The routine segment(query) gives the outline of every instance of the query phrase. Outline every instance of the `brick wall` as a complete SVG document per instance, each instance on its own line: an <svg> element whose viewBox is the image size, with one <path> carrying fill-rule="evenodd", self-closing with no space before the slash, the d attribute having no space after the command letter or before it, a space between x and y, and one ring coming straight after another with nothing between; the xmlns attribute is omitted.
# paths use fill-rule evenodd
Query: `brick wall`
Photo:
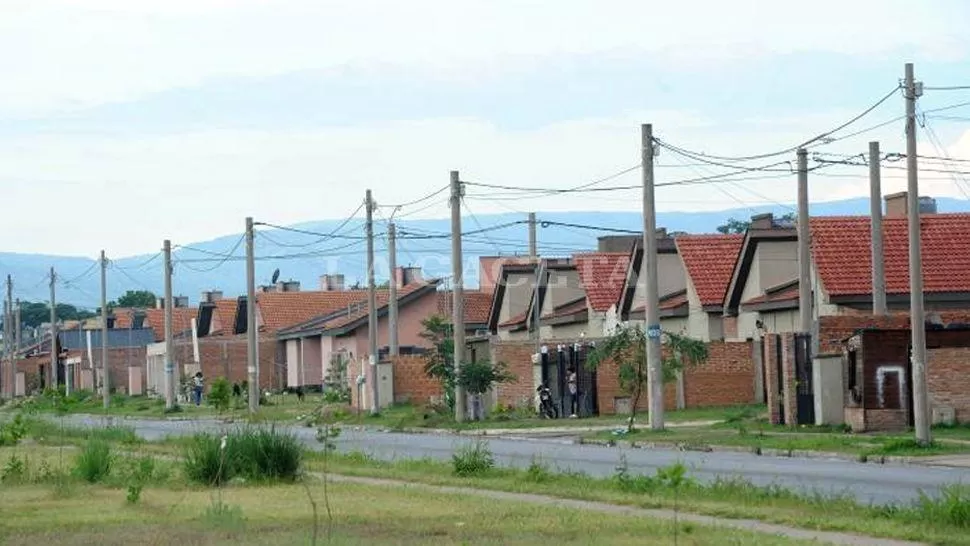
<svg viewBox="0 0 970 546"><path fill-rule="evenodd" d="M931 408L935 406L948 406L953 408L955 412L955 417L958 422L970 422L970 347L948 347L928 350L927 377Z"/></svg>
<svg viewBox="0 0 970 546"><path fill-rule="evenodd" d="M779 388L778 367L778 347L780 343L780 336L773 334L769 334L764 337L763 347L764 351L763 362L766 390L766 402L769 408L770 422L773 424L782 424L780 399L781 391Z"/></svg>
<svg viewBox="0 0 970 546"><path fill-rule="evenodd" d="M818 351L819 355L830 355L841 354L843 341L862 329L878 328L883 329L909 329L909 314L904 312L898 312L887 316L876 316L869 314L862 314L827 316L819 317L819 336ZM934 311L944 325L956 323L970 323L970 310Z"/></svg>
<svg viewBox="0 0 970 546"><path fill-rule="evenodd" d="M535 351L535 343L531 341L503 341L493 340L491 344L491 352L493 356L493 361L505 363L510 373L516 378L514 381L498 385L495 390L497 404L506 407L530 407L534 405L536 385L534 383L532 356Z"/></svg>
<svg viewBox="0 0 970 546"><path fill-rule="evenodd" d="M688 368L684 374L686 408L700 407L721 406L740 404L750 404L754 402L755 369L752 354L752 342L715 341L708 343L709 358L706 362L698 366Z"/></svg>
<svg viewBox="0 0 970 546"><path fill-rule="evenodd" d="M241 383L248 380L248 344L245 336L199 338L199 355L203 376L207 378L206 385L211 385L213 380L220 377L225 378L231 383ZM280 346L275 339L266 337L258 340L260 385L263 389L276 390L285 385L285 360L277 352ZM174 349L174 359L179 369L194 362L193 348L191 340L177 340L173 343Z"/></svg>
<svg viewBox="0 0 970 546"><path fill-rule="evenodd" d="M395 403L409 402L418 405L426 404L435 399L440 399L444 394L441 384L437 379L429 378L424 370L426 359L422 356L400 356L389 359L393 365L393 371L394 399Z"/></svg>
<svg viewBox="0 0 970 546"><path fill-rule="evenodd" d="M781 334L782 356L782 378L783 388L782 401L785 415L784 422L787 426L793 426L797 425L797 401L795 384L796 380L795 361L795 350L796 342L794 333L789 332Z"/></svg>

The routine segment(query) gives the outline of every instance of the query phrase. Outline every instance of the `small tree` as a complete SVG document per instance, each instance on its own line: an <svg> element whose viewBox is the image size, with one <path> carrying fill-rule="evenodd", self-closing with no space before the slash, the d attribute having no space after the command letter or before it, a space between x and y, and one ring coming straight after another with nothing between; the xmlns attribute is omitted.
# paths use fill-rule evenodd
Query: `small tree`
<svg viewBox="0 0 970 546"><path fill-rule="evenodd" d="M229 408L232 394L231 387L227 379L223 377L219 377L213 381L208 397L209 402L213 405L220 414L228 410Z"/></svg>
<svg viewBox="0 0 970 546"><path fill-rule="evenodd" d="M618 365L618 378L621 389L631 396L631 411L628 423L628 431L633 433L636 414L640 399L648 384L649 373L646 355L646 336L643 327L622 325L617 327L612 335L598 344L588 357L587 363L594 369L609 359ZM668 346L667 355L661 360L663 379L665 384L675 380L680 372L687 366L699 364L708 358L707 346L704 342L682 335L664 331L662 342Z"/></svg>
<svg viewBox="0 0 970 546"><path fill-rule="evenodd" d="M480 407L480 397L496 384L514 381L516 377L507 371L507 366L501 362L494 365L486 361L462 363L456 381L469 394L475 397ZM475 418L479 420L482 416L476 413Z"/></svg>
<svg viewBox="0 0 970 546"><path fill-rule="evenodd" d="M424 330L420 336L432 343L432 349L427 353L424 370L426 375L430 378L438 380L441 384L445 400L451 410L454 410L454 394L456 383L456 379L454 371L454 342L451 333L451 325L445 317L438 315L433 315L422 321Z"/></svg>

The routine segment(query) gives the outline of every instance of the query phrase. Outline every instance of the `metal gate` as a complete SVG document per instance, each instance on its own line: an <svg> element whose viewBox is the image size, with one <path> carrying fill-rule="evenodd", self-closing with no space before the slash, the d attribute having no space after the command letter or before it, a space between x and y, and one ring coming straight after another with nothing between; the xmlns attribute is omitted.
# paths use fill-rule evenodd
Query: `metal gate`
<svg viewBox="0 0 970 546"><path fill-rule="evenodd" d="M597 383L595 370L586 365L587 356L589 348L583 344L559 345L554 353L550 351L541 355L542 381L550 390L560 416L568 416L570 411L567 382L568 378L568 369L573 368L577 374L578 408L580 417L586 417L598 414Z"/></svg>
<svg viewBox="0 0 970 546"><path fill-rule="evenodd" d="M813 361L811 353L811 334L795 334L795 362L796 420L799 425L808 424L815 425L815 406L813 382Z"/></svg>

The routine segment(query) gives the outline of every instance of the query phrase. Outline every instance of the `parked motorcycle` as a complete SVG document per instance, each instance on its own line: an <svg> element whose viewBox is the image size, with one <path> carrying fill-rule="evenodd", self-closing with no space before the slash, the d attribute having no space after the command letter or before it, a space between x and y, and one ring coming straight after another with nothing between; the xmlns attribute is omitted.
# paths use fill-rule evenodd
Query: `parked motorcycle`
<svg viewBox="0 0 970 546"><path fill-rule="evenodd" d="M542 385L537 388L540 404L539 413L540 417L555 419L558 417L558 411L553 402L551 391L547 386Z"/></svg>

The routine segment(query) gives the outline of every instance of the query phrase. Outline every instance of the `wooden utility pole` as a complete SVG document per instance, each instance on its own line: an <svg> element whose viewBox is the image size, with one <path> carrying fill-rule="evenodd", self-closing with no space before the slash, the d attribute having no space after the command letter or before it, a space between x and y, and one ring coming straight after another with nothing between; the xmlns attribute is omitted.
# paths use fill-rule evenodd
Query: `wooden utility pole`
<svg viewBox="0 0 970 546"><path fill-rule="evenodd" d="M376 299L376 290L374 270L373 211L374 209L371 190L367 189L365 195L367 250L368 326L369 365L372 373L371 386L372 399L371 404L371 414L375 415L380 412L379 395L379 381L377 368L378 360L377 331L378 327Z"/></svg>
<svg viewBox="0 0 970 546"><path fill-rule="evenodd" d="M906 133L907 187L909 258L910 292L911 354L914 428L917 444L928 445L931 441L931 434L928 403L928 391L925 366L926 360L925 317L924 305L920 227L920 217L915 110L917 98L921 95L922 83L917 83L914 78L914 65L906 62L905 69Z"/></svg>
<svg viewBox="0 0 970 546"><path fill-rule="evenodd" d="M107 259L103 249L100 255L101 279L101 352L102 390L103 406L106 410L110 405L110 386L108 356L108 327L107 320L108 316L107 307L106 281Z"/></svg>
<svg viewBox="0 0 970 546"><path fill-rule="evenodd" d="M388 255L390 276L389 283L388 314L388 324L389 332L388 336L389 344L389 352L390 356L394 357L399 355L398 337L398 304L397 299L398 295L397 278L396 245L396 228L393 221L388 223Z"/></svg>
<svg viewBox="0 0 970 546"><path fill-rule="evenodd" d="M164 293L163 306L165 346L164 383L165 391L166 409L171 410L176 406L176 392L174 368L173 318L172 283L171 240L165 240L163 244L164 264Z"/></svg>
<svg viewBox="0 0 970 546"><path fill-rule="evenodd" d="M248 391L248 408L251 413L257 412L259 405L259 394L257 342L258 328L256 318L256 305L257 307L255 284L254 234L253 220L250 216L245 221L247 297L246 303L247 319L247 369L249 386Z"/></svg>
<svg viewBox="0 0 970 546"><path fill-rule="evenodd" d="M873 315L886 315L888 312L887 308L883 241L881 179L880 164L880 146L878 141L871 141L869 145L870 203L871 229L872 290Z"/></svg>
<svg viewBox="0 0 970 546"><path fill-rule="evenodd" d="M807 150L800 147L797 151L798 203L798 218L797 225L799 280L799 302L800 332L813 332L813 307L811 277L811 240L808 185Z"/></svg>
<svg viewBox="0 0 970 546"><path fill-rule="evenodd" d="M451 171L450 176L451 196L450 194L452 242L453 300L452 310L454 371L456 378L460 374L465 348L464 306L463 293L463 267L461 221L461 203L463 192L459 171ZM456 383L455 390L455 418L457 422L465 422L467 405L464 389Z"/></svg>
<svg viewBox="0 0 970 546"><path fill-rule="evenodd" d="M656 225L654 163L654 146L651 124L643 124L641 128L641 151L643 186L643 214L644 260L645 270L643 276L645 284L646 360L648 371L649 414L650 428L655 431L664 430L664 389L662 365L662 333L659 316L658 255Z"/></svg>
<svg viewBox="0 0 970 546"><path fill-rule="evenodd" d="M52 266L50 272L50 319L51 325L50 329L51 335L51 374L48 383L56 389L59 385L58 378L58 362L57 337L58 333L56 311L55 285L56 283L56 272Z"/></svg>

